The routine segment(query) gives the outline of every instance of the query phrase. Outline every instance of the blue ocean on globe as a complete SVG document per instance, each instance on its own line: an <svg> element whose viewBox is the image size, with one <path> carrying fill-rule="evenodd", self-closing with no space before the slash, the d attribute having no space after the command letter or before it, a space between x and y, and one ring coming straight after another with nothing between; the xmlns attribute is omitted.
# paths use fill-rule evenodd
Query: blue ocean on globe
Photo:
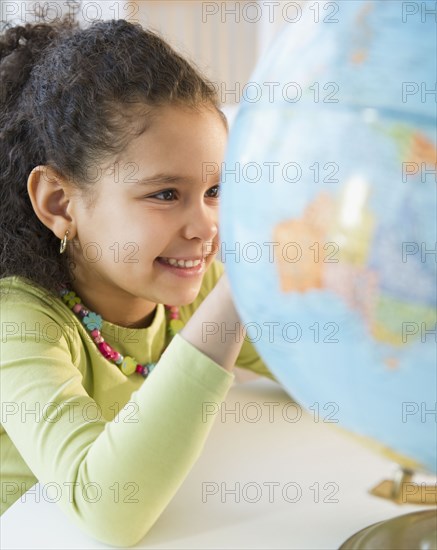
<svg viewBox="0 0 437 550"><path fill-rule="evenodd" d="M221 258L229 275L236 305L249 337L268 367L291 396L308 409L317 406L322 416L386 450L398 463L437 473L437 406L436 345L437 278L436 93L436 15L436 2L337 1L336 21L323 21L332 2L319 2L319 18L306 2L299 22L285 25L249 80L267 93L243 97L231 131L222 175L221 232Z"/></svg>

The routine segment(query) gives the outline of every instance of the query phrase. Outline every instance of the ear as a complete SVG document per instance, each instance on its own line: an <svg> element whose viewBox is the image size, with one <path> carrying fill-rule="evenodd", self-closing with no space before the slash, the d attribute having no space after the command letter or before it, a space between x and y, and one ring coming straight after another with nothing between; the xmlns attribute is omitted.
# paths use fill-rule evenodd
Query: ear
<svg viewBox="0 0 437 550"><path fill-rule="evenodd" d="M51 166L39 165L32 170L28 178L27 187L29 197L36 215L43 224L50 229L59 239L63 238L67 229L69 230L69 240L75 237L76 231L73 214L72 189L68 182L57 173Z"/></svg>

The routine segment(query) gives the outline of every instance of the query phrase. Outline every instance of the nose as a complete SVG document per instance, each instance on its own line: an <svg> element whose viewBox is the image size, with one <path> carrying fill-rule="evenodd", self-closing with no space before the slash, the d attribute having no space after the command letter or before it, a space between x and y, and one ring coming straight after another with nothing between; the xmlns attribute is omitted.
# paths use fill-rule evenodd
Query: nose
<svg viewBox="0 0 437 550"><path fill-rule="evenodd" d="M200 204L196 202L191 208L187 208L183 230L183 234L185 238L190 240L196 238L203 242L212 242L214 238L218 235L218 206L213 206L209 205L204 202Z"/></svg>

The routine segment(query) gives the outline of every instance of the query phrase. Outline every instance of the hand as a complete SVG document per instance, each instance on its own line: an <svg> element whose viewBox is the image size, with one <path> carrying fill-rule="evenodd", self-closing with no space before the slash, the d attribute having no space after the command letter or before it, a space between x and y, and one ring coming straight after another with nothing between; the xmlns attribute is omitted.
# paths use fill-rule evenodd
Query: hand
<svg viewBox="0 0 437 550"><path fill-rule="evenodd" d="M204 300L185 326L179 333L183 338L228 371L232 371L245 337L243 326L233 301L230 284L226 272L220 278L215 287Z"/></svg>

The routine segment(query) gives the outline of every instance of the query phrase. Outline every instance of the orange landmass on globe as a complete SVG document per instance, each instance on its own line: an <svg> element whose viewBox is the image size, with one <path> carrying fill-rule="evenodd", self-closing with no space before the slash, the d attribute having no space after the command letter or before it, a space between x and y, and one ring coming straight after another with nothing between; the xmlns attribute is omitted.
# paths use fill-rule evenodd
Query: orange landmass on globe
<svg viewBox="0 0 437 550"><path fill-rule="evenodd" d="M418 164L424 163L427 164L437 164L437 149L436 144L431 141L428 137L421 132L412 129L408 126L397 124L388 133L394 140L398 147L401 159L404 162L414 162Z"/></svg>
<svg viewBox="0 0 437 550"><path fill-rule="evenodd" d="M419 132L414 132L411 137L410 150L410 161L415 162L419 164L423 162L426 163L433 164L437 163L437 149L435 144L428 140L426 136Z"/></svg>
<svg viewBox="0 0 437 550"><path fill-rule="evenodd" d="M386 365L390 370L394 370L398 369L399 363L399 359L395 357L388 357L384 362Z"/></svg>
<svg viewBox="0 0 437 550"><path fill-rule="evenodd" d="M360 64L364 62L367 58L367 54L368 55L366 50L357 50L352 54L351 59L354 64Z"/></svg>
<svg viewBox="0 0 437 550"><path fill-rule="evenodd" d="M337 197L322 191L306 208L300 218L280 222L274 229L273 236L275 242L279 242L282 253L276 258L281 288L284 292L298 291L305 292L313 289L326 288L330 281L341 291L335 281L349 277L356 279L352 267L364 267L367 261L374 224L373 217L367 205L368 196L362 181L351 180ZM285 253L290 243L297 243L302 255L291 258ZM329 258L326 250L332 246L338 255ZM334 275L326 277L327 266ZM373 280L371 276L367 275L367 281ZM345 268L349 273L344 274Z"/></svg>
<svg viewBox="0 0 437 550"><path fill-rule="evenodd" d="M287 292L295 291L304 292L316 288L322 288L322 278L323 262L317 261L311 247L316 243L324 243L331 221L334 217L335 211L335 200L327 193L320 193L312 203L308 205L300 219L289 220L279 223L273 230L273 240L280 243L281 254L276 256L276 260L279 271L279 278L282 291ZM290 255L286 252L290 250ZM297 250L300 255L296 254Z"/></svg>

